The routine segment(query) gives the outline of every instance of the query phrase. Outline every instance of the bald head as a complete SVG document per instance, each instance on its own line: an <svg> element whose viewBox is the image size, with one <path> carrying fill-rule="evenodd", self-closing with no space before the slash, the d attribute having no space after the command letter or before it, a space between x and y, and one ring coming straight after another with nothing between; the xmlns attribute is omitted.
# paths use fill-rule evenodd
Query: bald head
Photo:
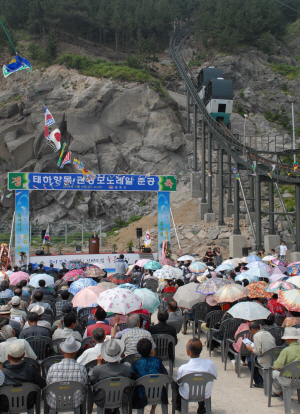
<svg viewBox="0 0 300 414"><path fill-rule="evenodd" d="M192 358L198 358L202 350L202 344L200 340L198 339L190 339L187 344L186 349L187 347L187 354Z"/></svg>

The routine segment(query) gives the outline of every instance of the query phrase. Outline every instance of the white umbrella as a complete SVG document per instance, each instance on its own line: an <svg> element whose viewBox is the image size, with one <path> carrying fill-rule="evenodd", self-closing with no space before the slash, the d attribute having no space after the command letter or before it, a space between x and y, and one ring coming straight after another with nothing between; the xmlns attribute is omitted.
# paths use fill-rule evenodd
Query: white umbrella
<svg viewBox="0 0 300 414"><path fill-rule="evenodd" d="M269 261L273 260L277 258L278 257L273 255L269 255L264 257L263 256L262 261Z"/></svg>
<svg viewBox="0 0 300 414"><path fill-rule="evenodd" d="M229 313L235 318L240 318L249 321L264 319L267 319L270 313L272 313L259 304L254 302L240 302L232 307L228 312Z"/></svg>
<svg viewBox="0 0 300 414"><path fill-rule="evenodd" d="M153 273L153 276L157 278L157 279L161 279L170 280L178 277L176 272L175 268L171 266L165 265L163 268L159 269Z"/></svg>
<svg viewBox="0 0 300 414"><path fill-rule="evenodd" d="M298 287L299 289L300 287L300 276L294 276L289 278L285 281L292 284Z"/></svg>
<svg viewBox="0 0 300 414"><path fill-rule="evenodd" d="M95 262L91 263L91 264L100 268L100 269L104 269L104 265L100 263L96 262Z"/></svg>
<svg viewBox="0 0 300 414"><path fill-rule="evenodd" d="M260 261L256 261L254 262L249 263L245 266L249 269L254 268L260 268L268 270L270 269L270 266L266 265L268 264L263 263Z"/></svg>
<svg viewBox="0 0 300 414"><path fill-rule="evenodd" d="M142 300L133 292L127 289L118 287L116 288L107 290L101 293L98 298L97 302L106 312L110 312L125 315L133 311L141 309L142 305Z"/></svg>
<svg viewBox="0 0 300 414"><path fill-rule="evenodd" d="M215 272L219 272L229 270L233 270L234 268L234 266L227 264L223 264L222 262L222 264L218 266L215 270Z"/></svg>
<svg viewBox="0 0 300 414"><path fill-rule="evenodd" d="M185 255L177 259L177 261L193 261L193 262L195 261L195 257L189 255Z"/></svg>
<svg viewBox="0 0 300 414"><path fill-rule="evenodd" d="M199 285L196 283L189 283L185 285L178 288L173 298L177 303L178 307L189 309L190 309L196 304L205 301L206 295L203 294L195 291L198 286Z"/></svg>
<svg viewBox="0 0 300 414"><path fill-rule="evenodd" d="M46 286L53 286L55 282L54 281L54 277L51 276L46 274L35 274L30 280L29 285L35 287L39 287L39 281L41 280L45 280Z"/></svg>
<svg viewBox="0 0 300 414"><path fill-rule="evenodd" d="M228 259L224 261L223 260L222 264L232 265L234 268L238 267L239 263L235 260L237 259Z"/></svg>

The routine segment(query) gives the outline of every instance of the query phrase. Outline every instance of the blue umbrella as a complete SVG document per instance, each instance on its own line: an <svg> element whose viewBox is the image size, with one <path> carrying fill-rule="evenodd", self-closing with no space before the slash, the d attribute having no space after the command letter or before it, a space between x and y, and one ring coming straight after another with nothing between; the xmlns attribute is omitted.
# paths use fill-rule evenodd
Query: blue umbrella
<svg viewBox="0 0 300 414"><path fill-rule="evenodd" d="M152 260L148 261L144 266L144 269L149 269L154 270L154 271L162 268L162 266L159 262Z"/></svg>
<svg viewBox="0 0 300 414"><path fill-rule="evenodd" d="M252 268L245 273L250 274L248 275L253 276L261 278L265 278L269 279L270 276L266 269L255 267L253 268Z"/></svg>
<svg viewBox="0 0 300 414"><path fill-rule="evenodd" d="M247 268L249 269L257 267L258 268L262 268L267 270L271 267L261 261L255 261L253 262L252 262L246 265Z"/></svg>
<svg viewBox="0 0 300 414"><path fill-rule="evenodd" d="M119 285L120 288L124 288L129 290L131 291L135 291L137 288L137 286L129 283L127 283Z"/></svg>
<svg viewBox="0 0 300 414"><path fill-rule="evenodd" d="M90 278L83 278L72 282L72 283L69 289L69 292L74 295L80 291L82 289L89 286L96 286L97 284L97 282Z"/></svg>
<svg viewBox="0 0 300 414"><path fill-rule="evenodd" d="M251 262L261 261L261 258L259 256L255 255L251 255L247 257L246 260L246 261L250 263Z"/></svg>
<svg viewBox="0 0 300 414"><path fill-rule="evenodd" d="M247 279L249 282L250 283L254 281L259 281L259 278L257 276L253 276L249 274L249 271L245 272L244 272L235 277L235 281L243 281L243 279Z"/></svg>
<svg viewBox="0 0 300 414"><path fill-rule="evenodd" d="M142 300L142 309L146 309L150 313L154 313L158 306L159 306L160 302L156 293L146 288L141 288L143 289L137 289L133 292Z"/></svg>

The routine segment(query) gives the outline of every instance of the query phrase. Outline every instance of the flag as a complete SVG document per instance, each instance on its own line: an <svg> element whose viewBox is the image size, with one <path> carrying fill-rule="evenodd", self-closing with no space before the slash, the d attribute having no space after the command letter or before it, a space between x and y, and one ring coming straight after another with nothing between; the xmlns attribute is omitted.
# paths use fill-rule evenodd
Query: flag
<svg viewBox="0 0 300 414"><path fill-rule="evenodd" d="M67 143L64 143L62 149L59 159L57 165L60 166L64 151L66 144Z"/></svg>
<svg viewBox="0 0 300 414"><path fill-rule="evenodd" d="M297 162L293 163L294 172L295 171L296 171L298 167L298 163Z"/></svg>
<svg viewBox="0 0 300 414"><path fill-rule="evenodd" d="M61 168L63 168L66 164L70 164L71 162L71 151L69 151L66 155L60 167Z"/></svg>
<svg viewBox="0 0 300 414"><path fill-rule="evenodd" d="M11 61L8 65L4 65L3 68L3 73L5 78L11 74L21 70L24 69L29 69L28 72L31 70L31 65L29 61L18 55L15 55L17 56L13 59Z"/></svg>
<svg viewBox="0 0 300 414"><path fill-rule="evenodd" d="M210 178L212 175L212 173L208 170L206 170L207 173Z"/></svg>
<svg viewBox="0 0 300 414"><path fill-rule="evenodd" d="M48 126L45 124L45 137L48 141L50 139L49 134L50 136Z"/></svg>
<svg viewBox="0 0 300 414"><path fill-rule="evenodd" d="M151 236L148 228L145 235L144 244L144 245L146 248L149 247L151 244Z"/></svg>
<svg viewBox="0 0 300 414"><path fill-rule="evenodd" d="M85 169L84 168L84 166L81 161L80 161L76 159L73 160L73 165L75 165L75 167L79 170Z"/></svg>
<svg viewBox="0 0 300 414"><path fill-rule="evenodd" d="M52 115L46 106L45 107L45 125L49 126L48 127L55 123L55 121Z"/></svg>
<svg viewBox="0 0 300 414"><path fill-rule="evenodd" d="M43 241L43 243L42 243L44 247L46 247L46 243L48 243L48 246L51 242L50 241L49 226L47 226L47 227Z"/></svg>

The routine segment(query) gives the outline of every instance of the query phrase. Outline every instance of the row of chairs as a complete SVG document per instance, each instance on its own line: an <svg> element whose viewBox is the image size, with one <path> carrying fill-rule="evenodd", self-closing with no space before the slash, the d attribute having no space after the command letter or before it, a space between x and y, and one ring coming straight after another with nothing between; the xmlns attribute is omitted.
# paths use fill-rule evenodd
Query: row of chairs
<svg viewBox="0 0 300 414"><path fill-rule="evenodd" d="M46 394L52 392L55 396L56 405L55 412L76 412L92 414L93 406L92 393L101 390L105 391L105 401L103 409L97 405L97 414L104 414L105 409L114 409L121 408L123 403L122 399L124 390L128 396L128 404L124 412L132 414L132 400L131 396L134 388L140 386L144 387L147 400L147 405L161 404L163 414L167 414L168 410L167 405L163 404L161 397L163 387L168 392L170 384L172 391L172 414L175 414L176 404L176 385L174 380L170 376L162 374L155 374L142 377L135 381L124 377L116 377L108 378L99 382L92 387L84 385L76 381L63 381L53 383L47 386L42 390L42 394L44 398L44 413L49 414L50 408L47 402ZM29 383L23 383L12 386L2 386L0 389L0 398L5 397L8 401L8 413L15 414L26 411L30 414L34 414L34 408L35 406L36 414L40 414L41 409L41 390L37 385ZM211 400L205 398L205 390L207 383L216 379L212 374L206 373L187 374L176 382L189 384L189 396L188 400L181 399L182 403L181 413L188 414L188 402L196 402L205 401L206 411L207 414L211 414ZM73 404L74 394L80 391L84 396L83 401L79 407L74 408ZM36 393L36 399L34 407L28 410L27 405L28 398L32 393Z"/></svg>

